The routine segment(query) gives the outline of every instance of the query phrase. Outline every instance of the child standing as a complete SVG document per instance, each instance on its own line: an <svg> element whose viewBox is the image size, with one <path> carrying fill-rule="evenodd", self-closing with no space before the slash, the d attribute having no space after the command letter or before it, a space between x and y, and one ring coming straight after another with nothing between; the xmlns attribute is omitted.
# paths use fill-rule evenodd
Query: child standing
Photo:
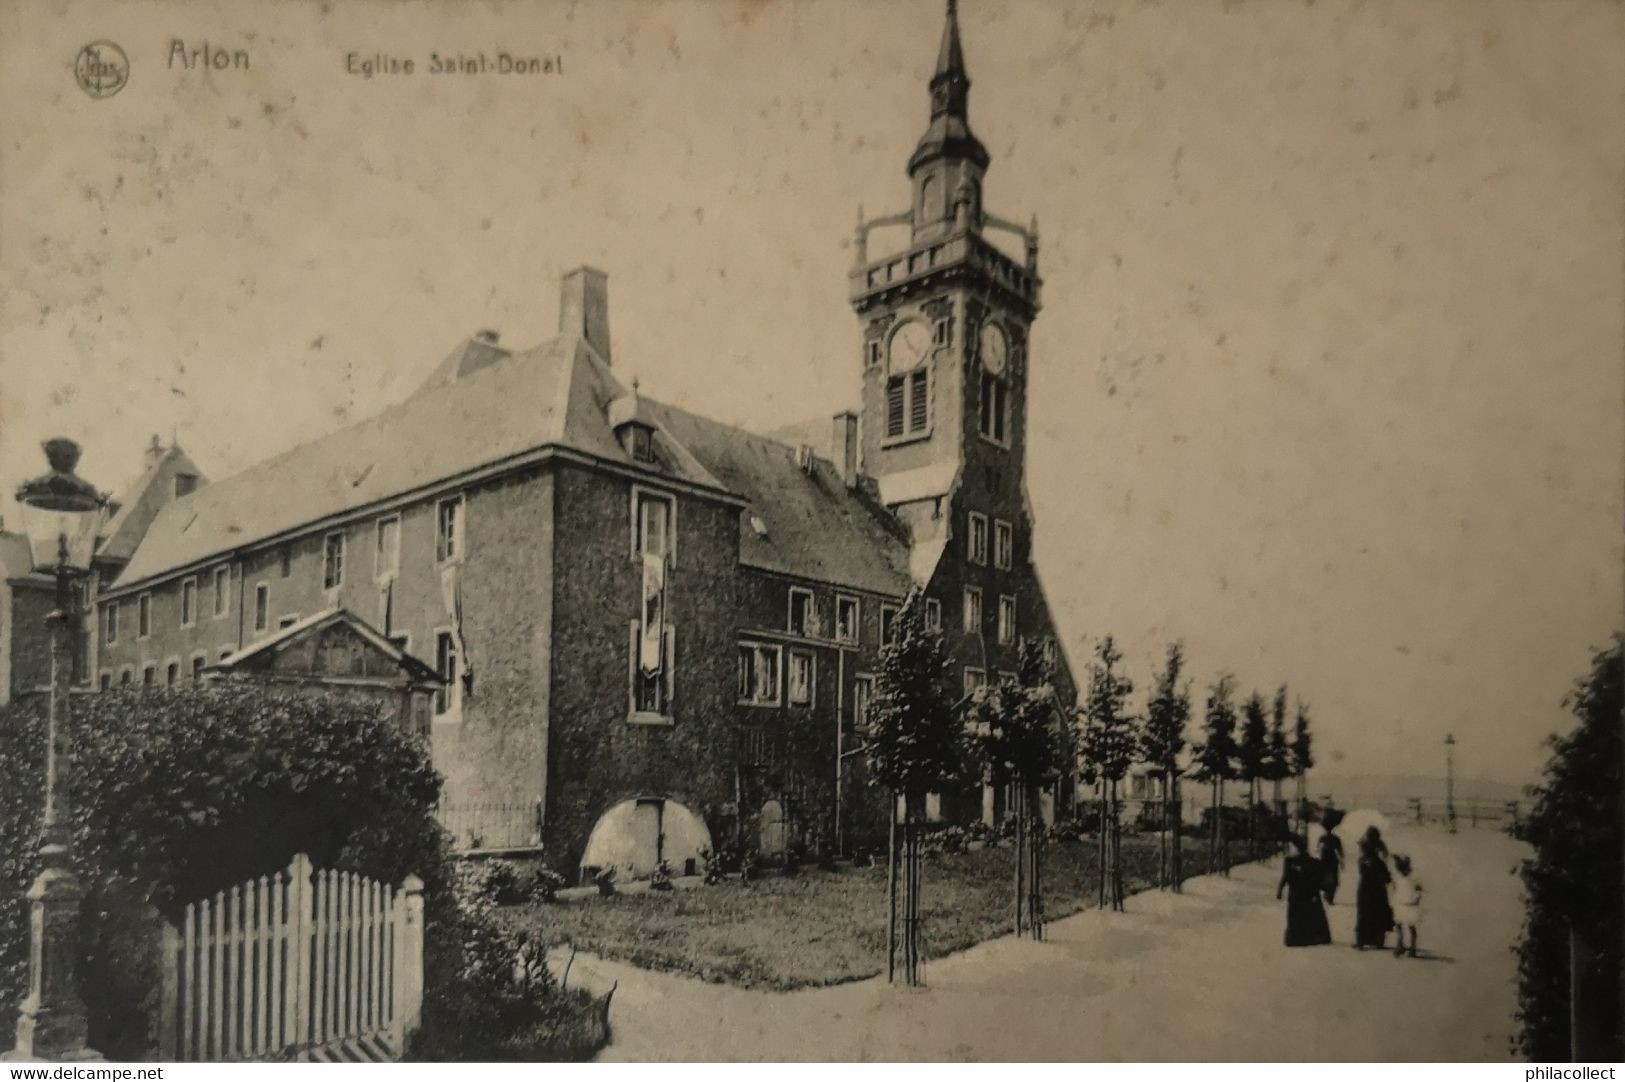
<svg viewBox="0 0 1625 1082"><path fill-rule="evenodd" d="M1410 856L1397 853L1394 858L1395 874L1389 884L1389 890L1396 931L1396 945L1394 951L1395 957L1407 954L1411 957L1417 956L1417 934L1421 916L1422 885L1414 875ZM1407 949L1407 931L1409 936Z"/></svg>

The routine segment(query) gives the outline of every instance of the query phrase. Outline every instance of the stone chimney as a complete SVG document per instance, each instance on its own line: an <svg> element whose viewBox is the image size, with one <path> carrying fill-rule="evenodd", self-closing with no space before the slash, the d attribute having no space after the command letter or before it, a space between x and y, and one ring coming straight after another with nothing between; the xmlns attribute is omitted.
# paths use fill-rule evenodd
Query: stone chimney
<svg viewBox="0 0 1625 1082"><path fill-rule="evenodd" d="M559 314L559 331L561 335L578 335L586 340L608 364L611 360L607 287L607 276L604 272L588 266L582 266L566 273L562 278Z"/></svg>
<svg viewBox="0 0 1625 1082"><path fill-rule="evenodd" d="M143 458L145 467L150 468L156 465L163 457L166 450L157 434L153 434L149 445L144 449Z"/></svg>
<svg viewBox="0 0 1625 1082"><path fill-rule="evenodd" d="M833 420L833 436L831 444L831 457L847 487L852 488L858 484L858 466L859 448L858 415L849 410L835 414Z"/></svg>

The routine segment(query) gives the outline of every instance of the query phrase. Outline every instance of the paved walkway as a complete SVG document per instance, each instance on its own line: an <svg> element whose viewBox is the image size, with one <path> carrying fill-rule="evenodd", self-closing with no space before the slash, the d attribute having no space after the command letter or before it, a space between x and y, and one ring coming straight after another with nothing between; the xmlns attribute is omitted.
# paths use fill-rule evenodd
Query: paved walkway
<svg viewBox="0 0 1625 1082"><path fill-rule="evenodd" d="M1523 847L1489 830L1448 835L1437 829L1398 830L1390 835L1393 849L1413 854L1427 894L1421 945L1429 957L1413 960L1351 949L1353 907L1344 903L1331 909L1334 946L1289 951L1280 945L1284 912L1273 896L1278 867L1239 867L1231 878L1193 879L1181 897L1154 892L1130 897L1125 915L1087 911L1053 924L1048 942L997 939L927 966L927 989L900 992L877 980L789 993L751 992L578 955L570 983L602 989L619 980L612 1010L613 1041L600 1058L620 1060L1397 1060L1504 1061L1511 1058L1515 961L1510 951L1521 919L1517 881L1510 873Z"/></svg>

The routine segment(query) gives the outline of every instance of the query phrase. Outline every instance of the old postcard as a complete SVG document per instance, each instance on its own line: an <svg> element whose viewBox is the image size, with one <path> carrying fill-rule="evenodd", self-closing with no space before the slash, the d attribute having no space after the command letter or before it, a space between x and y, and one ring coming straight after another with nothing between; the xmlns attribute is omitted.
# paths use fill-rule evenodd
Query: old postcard
<svg viewBox="0 0 1625 1082"><path fill-rule="evenodd" d="M1625 6L1606 0L660 0L7 2L0 4L0 778L0 1044L14 1059L155 1061L1533 1061L1621 1056L1621 532L1625 469Z"/></svg>

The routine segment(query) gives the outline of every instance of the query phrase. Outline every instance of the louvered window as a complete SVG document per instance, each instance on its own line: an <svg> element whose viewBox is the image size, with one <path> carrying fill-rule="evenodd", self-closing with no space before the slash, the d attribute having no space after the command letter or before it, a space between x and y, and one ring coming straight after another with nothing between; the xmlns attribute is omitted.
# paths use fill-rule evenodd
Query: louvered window
<svg viewBox="0 0 1625 1082"><path fill-rule="evenodd" d="M929 419L929 369L918 369L912 372L890 376L887 385L887 437L895 437L922 434L927 430Z"/></svg>

